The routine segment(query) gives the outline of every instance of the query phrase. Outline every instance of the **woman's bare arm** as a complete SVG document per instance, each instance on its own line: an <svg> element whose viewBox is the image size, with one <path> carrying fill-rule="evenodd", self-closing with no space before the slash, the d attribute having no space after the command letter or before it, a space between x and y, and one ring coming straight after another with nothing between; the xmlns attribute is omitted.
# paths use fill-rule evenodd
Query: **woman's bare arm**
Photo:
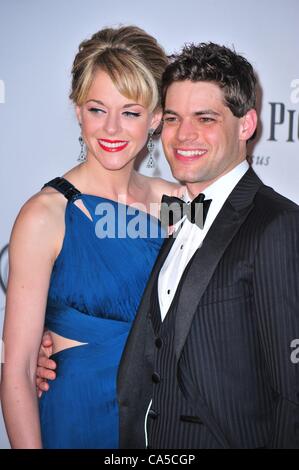
<svg viewBox="0 0 299 470"><path fill-rule="evenodd" d="M13 448L42 448L35 379L37 357L43 331L44 318L49 282L54 261L56 257L59 235L57 215L48 203L49 196L41 195L33 198L23 207L16 221L11 238L9 252L9 277L7 294L6 313L4 325L4 356L5 362L3 366L1 392L3 412L9 438Z"/></svg>

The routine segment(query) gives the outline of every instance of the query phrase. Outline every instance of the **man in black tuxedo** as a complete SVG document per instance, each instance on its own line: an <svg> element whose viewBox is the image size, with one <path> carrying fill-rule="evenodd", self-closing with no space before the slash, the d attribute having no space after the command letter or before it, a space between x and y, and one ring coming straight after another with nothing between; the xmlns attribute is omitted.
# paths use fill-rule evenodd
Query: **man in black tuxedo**
<svg viewBox="0 0 299 470"><path fill-rule="evenodd" d="M204 43L185 47L166 69L163 80L163 97L164 121L162 133L163 146L174 176L186 184L185 203L204 200L204 226L184 207L182 220L174 220L174 235L165 241L153 270L123 355L118 375L118 389L120 412L120 448L299 448L299 360L295 349L299 336L299 207L263 184L246 162L246 143L256 129L255 93L256 81L252 67L243 57L222 46ZM45 369L39 369L40 376L51 378ZM40 358L40 367L49 363Z"/></svg>
<svg viewBox="0 0 299 470"><path fill-rule="evenodd" d="M262 183L246 161L246 143L256 129L255 92L256 82L252 67L245 59L229 49L213 43L186 46L166 69L163 80L164 114L162 136L164 150L175 178L186 183L184 198L190 201L203 192L209 207L204 226L199 227L186 217L174 224L175 235L166 240L153 270L123 355L118 378L121 448L240 448L299 448L299 366L293 347L299 337L299 207Z"/></svg>

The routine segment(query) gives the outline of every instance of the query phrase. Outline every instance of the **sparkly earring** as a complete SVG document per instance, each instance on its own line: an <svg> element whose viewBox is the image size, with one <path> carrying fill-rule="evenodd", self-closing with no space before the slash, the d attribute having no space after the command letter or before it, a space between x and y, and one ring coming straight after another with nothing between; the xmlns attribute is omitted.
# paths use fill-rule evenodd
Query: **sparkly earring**
<svg viewBox="0 0 299 470"><path fill-rule="evenodd" d="M153 157L153 153L155 146L154 142L152 137L154 132L154 129L149 129L149 139L147 144L147 148L149 153L149 156L146 167L149 168L154 168L155 166L154 158Z"/></svg>
<svg viewBox="0 0 299 470"><path fill-rule="evenodd" d="M81 147L79 157L77 159L78 162L82 163L86 161L87 160L86 156L87 152L86 150L86 146L83 139L81 135L80 134L79 140L78 138Z"/></svg>

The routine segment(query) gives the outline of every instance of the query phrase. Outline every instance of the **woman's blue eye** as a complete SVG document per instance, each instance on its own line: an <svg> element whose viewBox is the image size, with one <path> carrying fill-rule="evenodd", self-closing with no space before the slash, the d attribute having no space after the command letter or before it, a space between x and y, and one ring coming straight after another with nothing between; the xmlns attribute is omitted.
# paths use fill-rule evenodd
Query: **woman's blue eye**
<svg viewBox="0 0 299 470"><path fill-rule="evenodd" d="M95 113L105 113L105 111L99 108L90 108L89 111Z"/></svg>
<svg viewBox="0 0 299 470"><path fill-rule="evenodd" d="M122 114L128 117L138 117L142 114L137 112L131 112L127 111Z"/></svg>
<svg viewBox="0 0 299 470"><path fill-rule="evenodd" d="M122 113L124 116L129 117L136 118L140 116L141 114L142 113L127 111L126 111ZM105 113L106 115L106 111L100 108L99 108L91 107L93 108L89 108L89 111L93 113L98 114Z"/></svg>

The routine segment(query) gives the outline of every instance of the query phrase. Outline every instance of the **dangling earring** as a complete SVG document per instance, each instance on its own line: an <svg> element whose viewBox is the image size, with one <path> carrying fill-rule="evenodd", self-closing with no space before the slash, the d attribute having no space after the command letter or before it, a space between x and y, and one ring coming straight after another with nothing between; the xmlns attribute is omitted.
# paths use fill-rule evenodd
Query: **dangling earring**
<svg viewBox="0 0 299 470"><path fill-rule="evenodd" d="M78 138L81 147L79 157L78 155L77 161L81 163L85 162L87 160L86 153L87 155L86 145L81 135L80 134L79 139Z"/></svg>
<svg viewBox="0 0 299 470"><path fill-rule="evenodd" d="M146 167L149 168L154 168L155 166L154 157L153 159L153 154L155 146L154 142L152 137L154 132L154 129L149 129L149 139L147 144L147 148L149 153L149 156Z"/></svg>

